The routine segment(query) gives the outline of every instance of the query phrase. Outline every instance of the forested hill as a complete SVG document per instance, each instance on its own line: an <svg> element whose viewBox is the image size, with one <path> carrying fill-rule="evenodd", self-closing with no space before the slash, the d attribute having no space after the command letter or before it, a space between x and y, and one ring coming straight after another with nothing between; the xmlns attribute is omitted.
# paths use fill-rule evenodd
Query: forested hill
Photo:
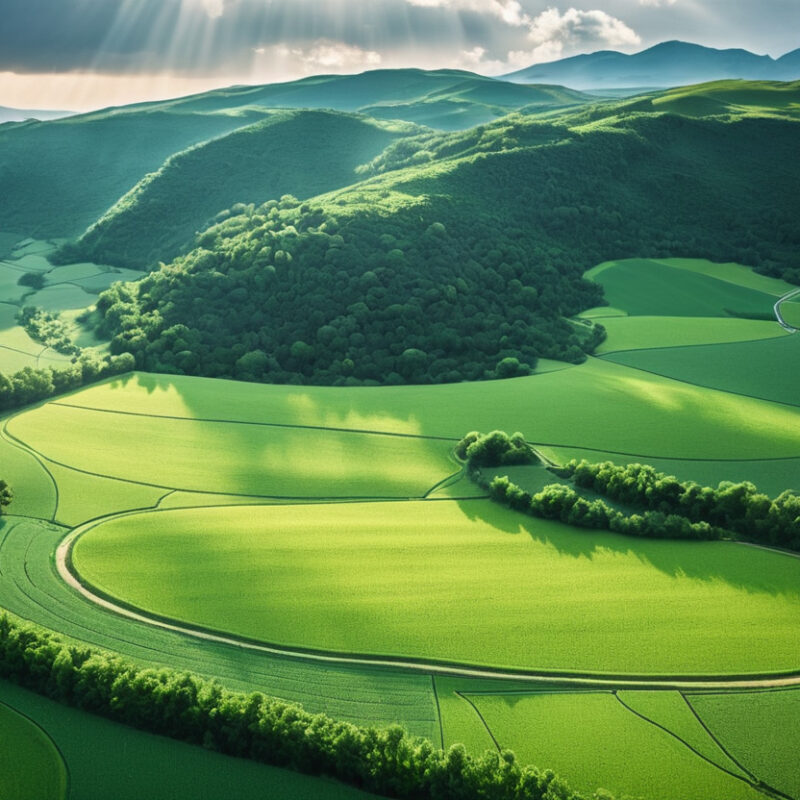
<svg viewBox="0 0 800 800"><path fill-rule="evenodd" d="M463 129L496 119L514 110L574 107L595 99L581 93L555 86L520 86L462 71L382 70L347 76L318 76L288 83L263 86L238 86L177 99L108 109L49 122L6 123L0 129L0 230L42 237L77 237L149 173L159 169L168 158L190 147L252 124L276 109L299 108L323 108L347 111L365 111L372 117L410 121L446 130Z"/></svg>
<svg viewBox="0 0 800 800"><path fill-rule="evenodd" d="M85 260L138 268L174 258L194 237L196 232L212 224L217 213L236 204L262 203L285 194L306 198L357 182L356 167L377 157L393 140L422 130L407 123L378 122L366 117L327 111L286 111L273 113L267 119L189 149L169 158L159 170L146 176L85 233L77 246L66 247L60 259Z"/></svg>
<svg viewBox="0 0 800 800"><path fill-rule="evenodd" d="M104 331L113 336L112 351L132 353L141 369L259 380L331 384L373 382L430 382L497 377L525 372L541 355L577 362L598 340L585 329L562 319L600 301L597 287L580 279L584 269L609 258L687 256L739 261L797 280L795 258L800 238L798 123L789 120L745 117L732 121L653 114L632 114L574 127L516 116L461 134L420 136L416 142L399 141L371 169L391 169L348 188L301 203L284 198L231 217L201 234L195 250L135 285L117 286L99 298Z"/></svg>

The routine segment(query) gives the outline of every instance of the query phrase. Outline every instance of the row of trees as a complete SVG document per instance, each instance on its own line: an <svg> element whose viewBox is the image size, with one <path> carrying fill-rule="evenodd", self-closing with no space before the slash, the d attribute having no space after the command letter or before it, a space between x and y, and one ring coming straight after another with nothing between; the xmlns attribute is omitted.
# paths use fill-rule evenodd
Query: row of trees
<svg viewBox="0 0 800 800"><path fill-rule="evenodd" d="M144 669L119 658L85 647L68 644L48 631L5 615L0 616L0 676L68 704L143 729L229 754L315 775L329 776L379 795L412 800L583 800L551 772L520 765L510 751L488 752L478 759L467 754L463 745L455 745L446 752L435 748L429 740L411 737L397 725L383 731L335 721L322 714L312 715L297 706L256 694L247 695L228 691L217 683L167 669ZM606 793L597 793L594 800L612 800Z"/></svg>
<svg viewBox="0 0 800 800"><path fill-rule="evenodd" d="M59 368L52 367L38 368L26 367L12 374L0 373L0 411L17 408L63 393L108 376L129 372L135 368L135 362L132 356L125 354L107 357L101 360L91 354L83 353L70 364Z"/></svg>
<svg viewBox="0 0 800 800"><path fill-rule="evenodd" d="M651 466L639 464L619 466L609 462L594 463L572 460L565 468L565 474L571 478L577 486L590 489L612 500L669 514L678 514L695 522L705 522L736 534L741 538L800 551L800 496L787 490L774 499L761 492L750 482L721 482L717 488L704 487L692 482L685 482L657 471Z"/></svg>
<svg viewBox="0 0 800 800"><path fill-rule="evenodd" d="M521 512L540 518L559 521L580 527L595 529L603 529L624 534L652 538L707 540L721 538L722 532L705 522L692 522L683 516L647 510L642 513L626 514L611 507L601 499L589 500L579 495L572 487L562 484L551 484L532 495L510 481L507 476L495 476L488 484L489 493L493 499Z"/></svg>

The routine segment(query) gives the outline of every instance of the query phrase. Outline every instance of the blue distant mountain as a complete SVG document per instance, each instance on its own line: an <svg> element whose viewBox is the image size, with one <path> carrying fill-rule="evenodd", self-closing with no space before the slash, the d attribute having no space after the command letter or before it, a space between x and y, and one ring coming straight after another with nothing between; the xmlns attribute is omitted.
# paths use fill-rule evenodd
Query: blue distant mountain
<svg viewBox="0 0 800 800"><path fill-rule="evenodd" d="M556 83L580 90L613 88L650 87L668 87L734 78L789 81L800 79L800 48L777 59L765 55L761 56L742 49L720 50L680 41L669 41L631 55L615 51L601 51L532 66L503 76L508 80L520 83Z"/></svg>

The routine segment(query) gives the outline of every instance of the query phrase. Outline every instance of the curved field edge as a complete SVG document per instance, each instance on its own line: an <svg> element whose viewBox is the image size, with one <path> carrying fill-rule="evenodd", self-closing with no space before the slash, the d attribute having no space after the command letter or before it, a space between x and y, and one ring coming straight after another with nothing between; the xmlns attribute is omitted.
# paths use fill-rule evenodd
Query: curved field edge
<svg viewBox="0 0 800 800"><path fill-rule="evenodd" d="M664 681L680 686L697 681L792 681L798 670L794 658L797 558L729 543L642 542L612 534L591 537L561 524L528 519L481 499L458 501L293 505L169 510L123 514L77 528L59 547L58 562L61 576L106 608L205 637L323 661L392 666L444 674L529 676L603 680ZM665 643L651 617L681 620L694 602L707 609L702 625L695 615L681 642ZM572 616L558 610L578 585L587 597ZM230 578L263 587L256 597L230 592ZM468 596L471 607L486 610L467 626L459 612ZM608 591L608 573L628 589L620 596ZM643 603L641 618L629 619L629 604ZM498 582L517 588L498 598L493 592ZM751 579L753 559L766 562L757 571L768 578ZM626 647L619 637L620 613L626 617ZM524 654L541 652L547 648L548 661L532 660ZM530 576L548 575L549 583L530 584ZM509 629L526 632L509 644ZM327 532L323 543L316 534L322 524ZM179 550L181 569L170 567ZM672 644L686 654L671 655ZM584 632L576 645L576 625ZM201 598L192 587L204 585ZM423 517L428 530L418 532Z"/></svg>
<svg viewBox="0 0 800 800"><path fill-rule="evenodd" d="M4 681L0 681L0 702L23 714L41 727L55 743L69 769L69 797L81 800L189 800L230 797L234 787L236 800L258 800L266 796L291 798L297 800L369 800L375 796L328 779L309 776L244 759L227 756L206 749L135 729L59 703ZM41 794L27 798L9 794L9 800L51 800ZM116 768L124 754L124 780Z"/></svg>
<svg viewBox="0 0 800 800"><path fill-rule="evenodd" d="M63 800L68 796L69 782L69 773L59 748L42 725L11 705L4 703L0 694L0 796L14 800Z"/></svg>

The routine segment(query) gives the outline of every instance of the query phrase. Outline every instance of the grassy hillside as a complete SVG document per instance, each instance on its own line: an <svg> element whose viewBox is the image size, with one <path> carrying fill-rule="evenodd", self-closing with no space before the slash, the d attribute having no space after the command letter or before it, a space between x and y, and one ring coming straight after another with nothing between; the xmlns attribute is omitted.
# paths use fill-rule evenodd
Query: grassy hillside
<svg viewBox="0 0 800 800"><path fill-rule="evenodd" d="M113 336L112 351L133 353L140 368L156 371L309 383L454 381L524 373L540 357L578 361L600 341L601 329L566 324L561 318L599 304L599 288L580 279L585 266L624 255L657 257L696 256L753 264L768 272L796 278L795 243L800 240L796 123L787 120L746 118L733 122L638 114L611 122L574 128L518 116L464 133L426 137L394 144L370 168L378 174L354 186L293 207L271 203L212 227L198 238L197 250L137 284L101 296L102 330ZM731 296L718 307L769 314L769 296L729 284ZM769 152L759 144L769 138Z"/></svg>
<svg viewBox="0 0 800 800"><path fill-rule="evenodd" d="M46 238L78 235L98 218L123 194L147 173L157 169L172 154L196 143L228 132L263 117L266 112L252 109L238 114L177 113L167 110L155 110L151 112L100 112L47 122L31 122L0 130L0 193L5 199L0 208L0 229Z"/></svg>
<svg viewBox="0 0 800 800"><path fill-rule="evenodd" d="M412 125L381 123L362 117L324 111L294 111L273 113L267 119L171 156L159 170L146 176L87 231L75 247L66 248L60 257L139 267L175 257L183 246L192 241L195 233L212 223L216 214L236 204L243 212L245 204L260 203L289 194L302 199L356 182L355 168L375 157L396 138L417 132Z"/></svg>

